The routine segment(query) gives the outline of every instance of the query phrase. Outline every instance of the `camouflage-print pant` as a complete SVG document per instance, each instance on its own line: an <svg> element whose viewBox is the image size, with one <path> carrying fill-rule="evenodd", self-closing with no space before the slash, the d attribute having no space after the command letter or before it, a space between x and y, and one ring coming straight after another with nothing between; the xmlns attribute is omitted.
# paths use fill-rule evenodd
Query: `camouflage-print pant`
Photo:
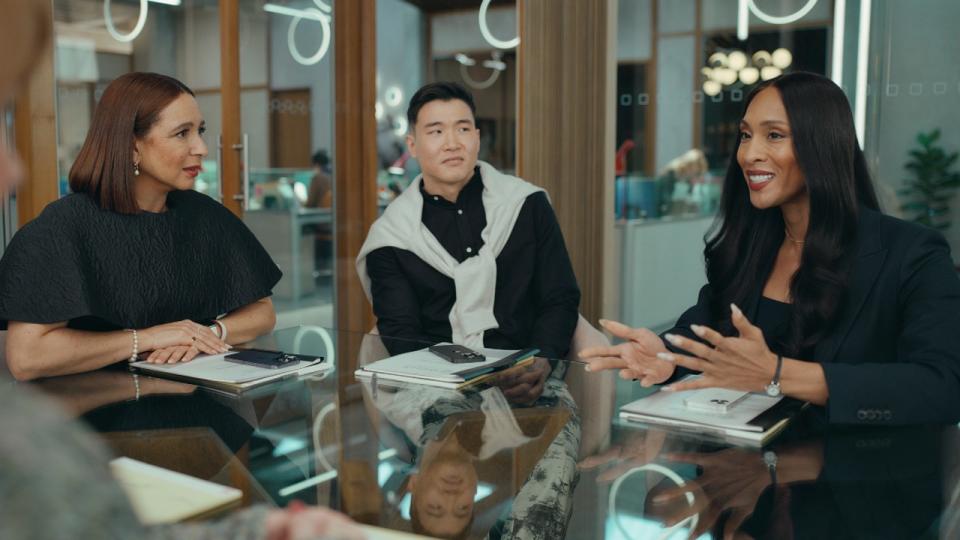
<svg viewBox="0 0 960 540"><path fill-rule="evenodd" d="M571 417L549 446L514 499L513 505L495 525L487 536L491 539L511 538L538 540L563 539L572 513L573 493L579 478L577 459L581 436L580 416L576 405L564 382L553 377L546 381L544 393L533 406L540 407L560 407L571 411Z"/></svg>

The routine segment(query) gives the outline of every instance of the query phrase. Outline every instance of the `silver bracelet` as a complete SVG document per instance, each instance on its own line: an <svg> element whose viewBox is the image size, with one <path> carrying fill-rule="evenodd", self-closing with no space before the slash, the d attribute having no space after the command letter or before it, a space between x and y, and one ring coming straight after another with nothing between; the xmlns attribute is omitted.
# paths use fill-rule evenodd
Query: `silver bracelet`
<svg viewBox="0 0 960 540"><path fill-rule="evenodd" d="M228 333L227 328L224 322L219 319L215 319L214 322L219 329L220 329L219 336L218 336L222 341L226 342L227 337Z"/></svg>
<svg viewBox="0 0 960 540"><path fill-rule="evenodd" d="M138 360L139 348L138 333L136 329L128 329L127 332L131 332L133 337L132 352L129 358L129 362L132 363L136 362Z"/></svg>

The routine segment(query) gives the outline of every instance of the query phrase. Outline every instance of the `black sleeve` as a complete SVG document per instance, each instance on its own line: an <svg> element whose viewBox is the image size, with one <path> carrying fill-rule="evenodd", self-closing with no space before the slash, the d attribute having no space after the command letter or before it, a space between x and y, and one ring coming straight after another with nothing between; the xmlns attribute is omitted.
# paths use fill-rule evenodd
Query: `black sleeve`
<svg viewBox="0 0 960 540"><path fill-rule="evenodd" d="M554 359L562 359L567 356L578 318L580 292L558 221L545 193L538 192L528 198L527 204L533 205L537 240L534 283L536 288L536 295L539 301L536 318L532 327L531 344L540 349L542 356Z"/></svg>
<svg viewBox="0 0 960 540"><path fill-rule="evenodd" d="M396 253L396 248L385 247L370 252L366 257L367 270L371 283L371 291L373 310L377 320L377 328L381 335L384 344L392 356L420 349L430 342L430 338L423 331L419 315L421 311L419 301L411 284L403 271Z"/></svg>
<svg viewBox="0 0 960 540"><path fill-rule="evenodd" d="M924 235L915 240L901 267L899 291L886 291L898 305L900 324L896 363L875 363L866 359L861 363L834 362L822 364L830 396L827 405L830 423L866 423L857 413L863 410L879 410L885 412L885 424L954 423L960 420L960 284L946 243L941 234L927 230Z"/></svg>
<svg viewBox="0 0 960 540"><path fill-rule="evenodd" d="M686 310L672 328L659 335L663 338L667 333L681 336L688 339L704 343L706 342L694 334L689 325L693 324L707 326L712 328L716 326L711 313L711 307L713 300L712 288L709 283L702 287L698 295L697 304ZM674 374L662 384L669 384L689 374L696 372L681 366L677 366ZM665 346L672 352L685 355L690 353L672 346L666 339L663 339Z"/></svg>

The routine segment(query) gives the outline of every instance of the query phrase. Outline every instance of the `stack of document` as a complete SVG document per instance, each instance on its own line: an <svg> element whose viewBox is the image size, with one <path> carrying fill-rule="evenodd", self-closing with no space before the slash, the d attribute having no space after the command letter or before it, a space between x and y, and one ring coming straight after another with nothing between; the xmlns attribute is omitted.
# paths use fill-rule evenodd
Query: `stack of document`
<svg viewBox="0 0 960 540"><path fill-rule="evenodd" d="M201 355L188 362L169 364L156 364L142 361L129 364L135 369L149 375L187 382L233 393L238 393L273 381L326 371L332 368L322 357L297 356L302 359L287 366L274 369L226 361L225 356L230 353L212 355Z"/></svg>
<svg viewBox="0 0 960 540"><path fill-rule="evenodd" d="M729 406L717 407L712 410L700 404L712 400L702 398L708 394L715 393L715 388L674 392L660 391L620 407L620 417L627 420L671 427L752 445L764 445L785 428L791 419L805 407L806 403L787 397L771 397L763 394L747 393L742 399L732 400ZM682 380L689 380L700 375L691 375Z"/></svg>
<svg viewBox="0 0 960 540"><path fill-rule="evenodd" d="M477 349L486 359L480 362L452 363L425 348L419 350L395 356L366 365L355 371L357 378L370 378L375 377L380 380L419 384L444 388L458 389L483 382L504 369L533 362L538 350L534 349L523 350Z"/></svg>

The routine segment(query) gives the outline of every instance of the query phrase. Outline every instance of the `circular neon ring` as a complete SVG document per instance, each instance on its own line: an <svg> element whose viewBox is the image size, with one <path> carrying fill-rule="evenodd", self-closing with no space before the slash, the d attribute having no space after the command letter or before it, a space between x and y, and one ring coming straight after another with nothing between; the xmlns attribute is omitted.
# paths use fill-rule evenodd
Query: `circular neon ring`
<svg viewBox="0 0 960 540"><path fill-rule="evenodd" d="M608 498L608 505L609 511L613 517L615 523L622 533L627 538L632 538L620 522L619 518L615 512L615 501L621 485L626 478L638 472L649 471L655 472L661 474L672 481L679 487L683 487L686 483L677 473L659 464L650 463L645 465L632 468L621 475L615 480L611 488ZM659 537L661 540L669 538L675 531L689 523L691 530L695 529L698 523L699 517L699 513L687 518L664 530ZM688 504L692 507L694 503L694 497L692 493L688 492L685 493Z"/></svg>
<svg viewBox="0 0 960 540"><path fill-rule="evenodd" d="M508 41L502 41L493 36L489 29L487 22L487 13L489 6L491 0L483 0L479 10L479 25L481 33L486 41L491 45L500 49L511 49L517 47L520 41L519 36Z"/></svg>
<svg viewBox="0 0 960 540"><path fill-rule="evenodd" d="M317 64L325 55L329 47L330 41L330 23L331 17L315 8L305 8L302 12L309 12L317 17L322 27L322 42L317 52L312 57L306 57L300 53L295 42L295 36L296 30L299 24L305 17L301 16L294 17L288 29L288 34L287 38L289 51L294 60L300 64L306 66Z"/></svg>
<svg viewBox="0 0 960 540"><path fill-rule="evenodd" d="M110 7L111 5L111 0L104 0L104 20L108 31L115 40L122 42L130 42L137 38L144 28L148 12L148 0L140 0L140 8L137 22L133 30L128 34L124 35L119 33L114 25L113 19Z"/></svg>
<svg viewBox="0 0 960 540"><path fill-rule="evenodd" d="M819 0L809 0L806 5L796 12L790 15L782 16L772 16L764 12L755 4L755 0L748 0L748 6L751 12L758 18L767 23L781 25L792 23L802 18L810 12Z"/></svg>

